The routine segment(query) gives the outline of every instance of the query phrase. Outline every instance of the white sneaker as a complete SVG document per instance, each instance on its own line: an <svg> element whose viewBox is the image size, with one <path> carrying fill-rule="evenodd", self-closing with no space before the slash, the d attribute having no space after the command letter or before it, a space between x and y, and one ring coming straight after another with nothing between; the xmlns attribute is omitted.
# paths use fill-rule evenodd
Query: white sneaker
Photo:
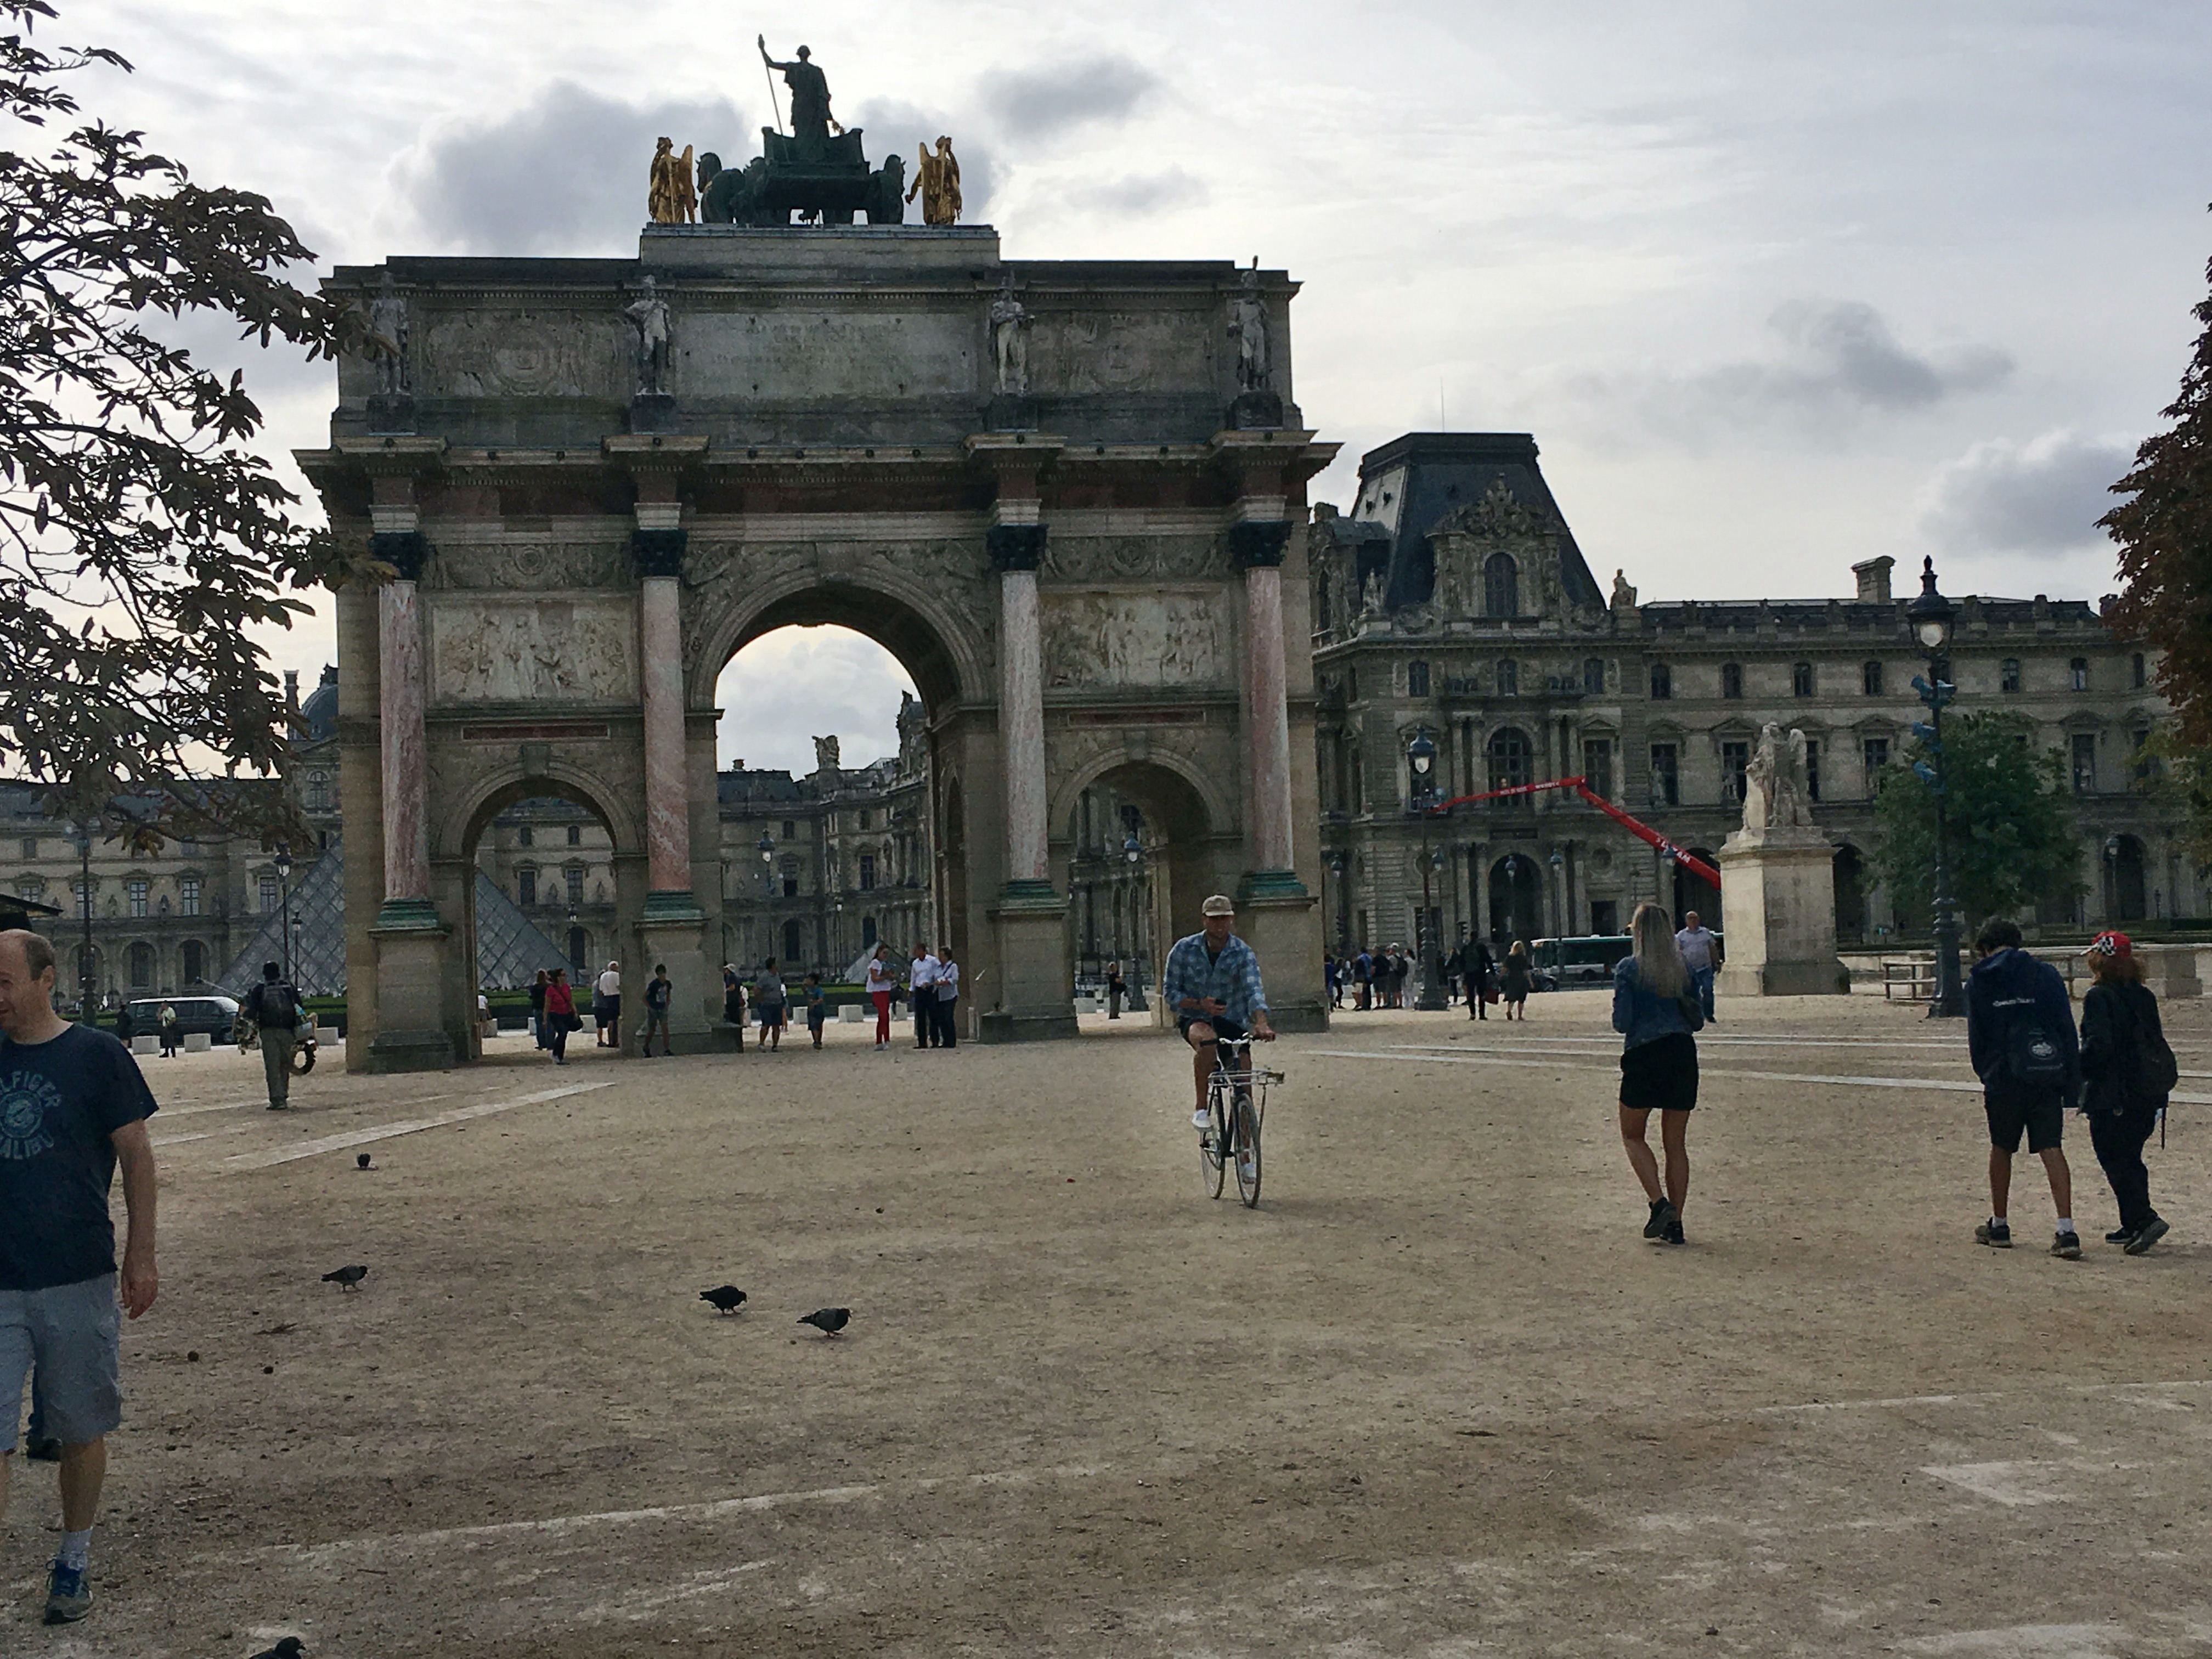
<svg viewBox="0 0 2212 1659"><path fill-rule="evenodd" d="M1193 1127L1202 1132L1212 1127L1212 1118L1209 1110L1201 1109L1194 1112L1192 1121Z"/></svg>
<svg viewBox="0 0 2212 1659"><path fill-rule="evenodd" d="M1257 1174L1256 1165L1246 1160L1240 1167L1240 1176L1243 1180L1249 1182L1255 1179Z"/></svg>

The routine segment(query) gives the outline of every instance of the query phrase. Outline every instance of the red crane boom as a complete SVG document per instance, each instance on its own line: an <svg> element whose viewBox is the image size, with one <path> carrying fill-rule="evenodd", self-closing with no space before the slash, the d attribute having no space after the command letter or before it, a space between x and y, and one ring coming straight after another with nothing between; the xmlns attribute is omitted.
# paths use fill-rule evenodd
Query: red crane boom
<svg viewBox="0 0 2212 1659"><path fill-rule="evenodd" d="M1528 796L1547 791L1568 789L1625 829L1717 890L1721 884L1720 872L1709 863L1682 848L1589 788L1583 775L1494 789L1454 798L1428 809L1431 815L1445 815L1457 806L1490 800Z"/></svg>

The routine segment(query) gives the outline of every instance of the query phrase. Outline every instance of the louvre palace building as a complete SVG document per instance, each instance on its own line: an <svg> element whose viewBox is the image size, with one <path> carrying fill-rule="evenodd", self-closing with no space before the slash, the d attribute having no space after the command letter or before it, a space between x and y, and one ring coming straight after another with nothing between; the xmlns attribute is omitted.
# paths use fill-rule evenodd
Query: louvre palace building
<svg viewBox="0 0 2212 1659"><path fill-rule="evenodd" d="M1569 792L1549 792L1421 815L1408 750L1424 732L1435 745L1435 799L1579 775L1596 793L1708 863L1741 818L1745 773L1765 722L1804 731L1816 821L1835 843L1837 935L1846 950L1926 933L1926 896L1885 893L1870 874L1877 775L1901 758L1921 708L1911 685L1926 665L1904 614L1916 583L1893 593L1888 556L1833 573L1843 596L1643 603L1623 572L1601 586L1546 484L1533 437L1521 434L1408 434L1364 456L1352 511L1316 503L1308 542L1328 939L1341 946L1414 945L1424 890L1437 939L1620 933L1642 899L1726 918L1717 893ZM2034 920L2054 932L2205 915L2205 879L2184 855L2175 825L2139 787L2136 751L2166 711L2143 651L2115 636L2084 600L1952 596L1960 607L1952 653L1956 714L1999 708L2028 716L2042 744L2063 750L2078 805L2086 897L2045 904Z"/></svg>

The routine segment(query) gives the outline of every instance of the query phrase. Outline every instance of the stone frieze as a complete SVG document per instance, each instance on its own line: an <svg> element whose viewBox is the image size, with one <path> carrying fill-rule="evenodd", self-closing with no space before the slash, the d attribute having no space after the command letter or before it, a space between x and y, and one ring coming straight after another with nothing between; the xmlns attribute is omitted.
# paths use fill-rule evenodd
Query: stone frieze
<svg viewBox="0 0 2212 1659"><path fill-rule="evenodd" d="M624 702L638 697L634 606L626 599L585 600L565 599L481 600L441 597L429 607L433 697L440 703L493 702Z"/></svg>

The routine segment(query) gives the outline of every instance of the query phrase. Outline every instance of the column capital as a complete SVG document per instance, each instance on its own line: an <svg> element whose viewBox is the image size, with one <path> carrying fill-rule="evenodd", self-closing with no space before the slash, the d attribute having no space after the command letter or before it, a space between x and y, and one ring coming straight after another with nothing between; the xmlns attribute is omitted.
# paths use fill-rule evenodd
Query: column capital
<svg viewBox="0 0 2212 1659"><path fill-rule="evenodd" d="M994 568L1000 572L1035 571L1039 568L1047 542L1047 527L1042 524L1002 523L991 526L986 532L986 548Z"/></svg>
<svg viewBox="0 0 2212 1659"><path fill-rule="evenodd" d="M1284 562L1291 526L1287 520L1249 520L1232 525L1228 531L1229 549L1237 568L1242 571L1263 567L1279 567Z"/></svg>
<svg viewBox="0 0 2212 1659"><path fill-rule="evenodd" d="M368 550L371 558L392 566L403 581L419 582L434 550L426 535L418 530L372 532Z"/></svg>
<svg viewBox="0 0 2212 1659"><path fill-rule="evenodd" d="M682 563L687 550L688 532L681 528L638 528L632 532L631 550L638 575L644 578L672 578L680 576Z"/></svg>

